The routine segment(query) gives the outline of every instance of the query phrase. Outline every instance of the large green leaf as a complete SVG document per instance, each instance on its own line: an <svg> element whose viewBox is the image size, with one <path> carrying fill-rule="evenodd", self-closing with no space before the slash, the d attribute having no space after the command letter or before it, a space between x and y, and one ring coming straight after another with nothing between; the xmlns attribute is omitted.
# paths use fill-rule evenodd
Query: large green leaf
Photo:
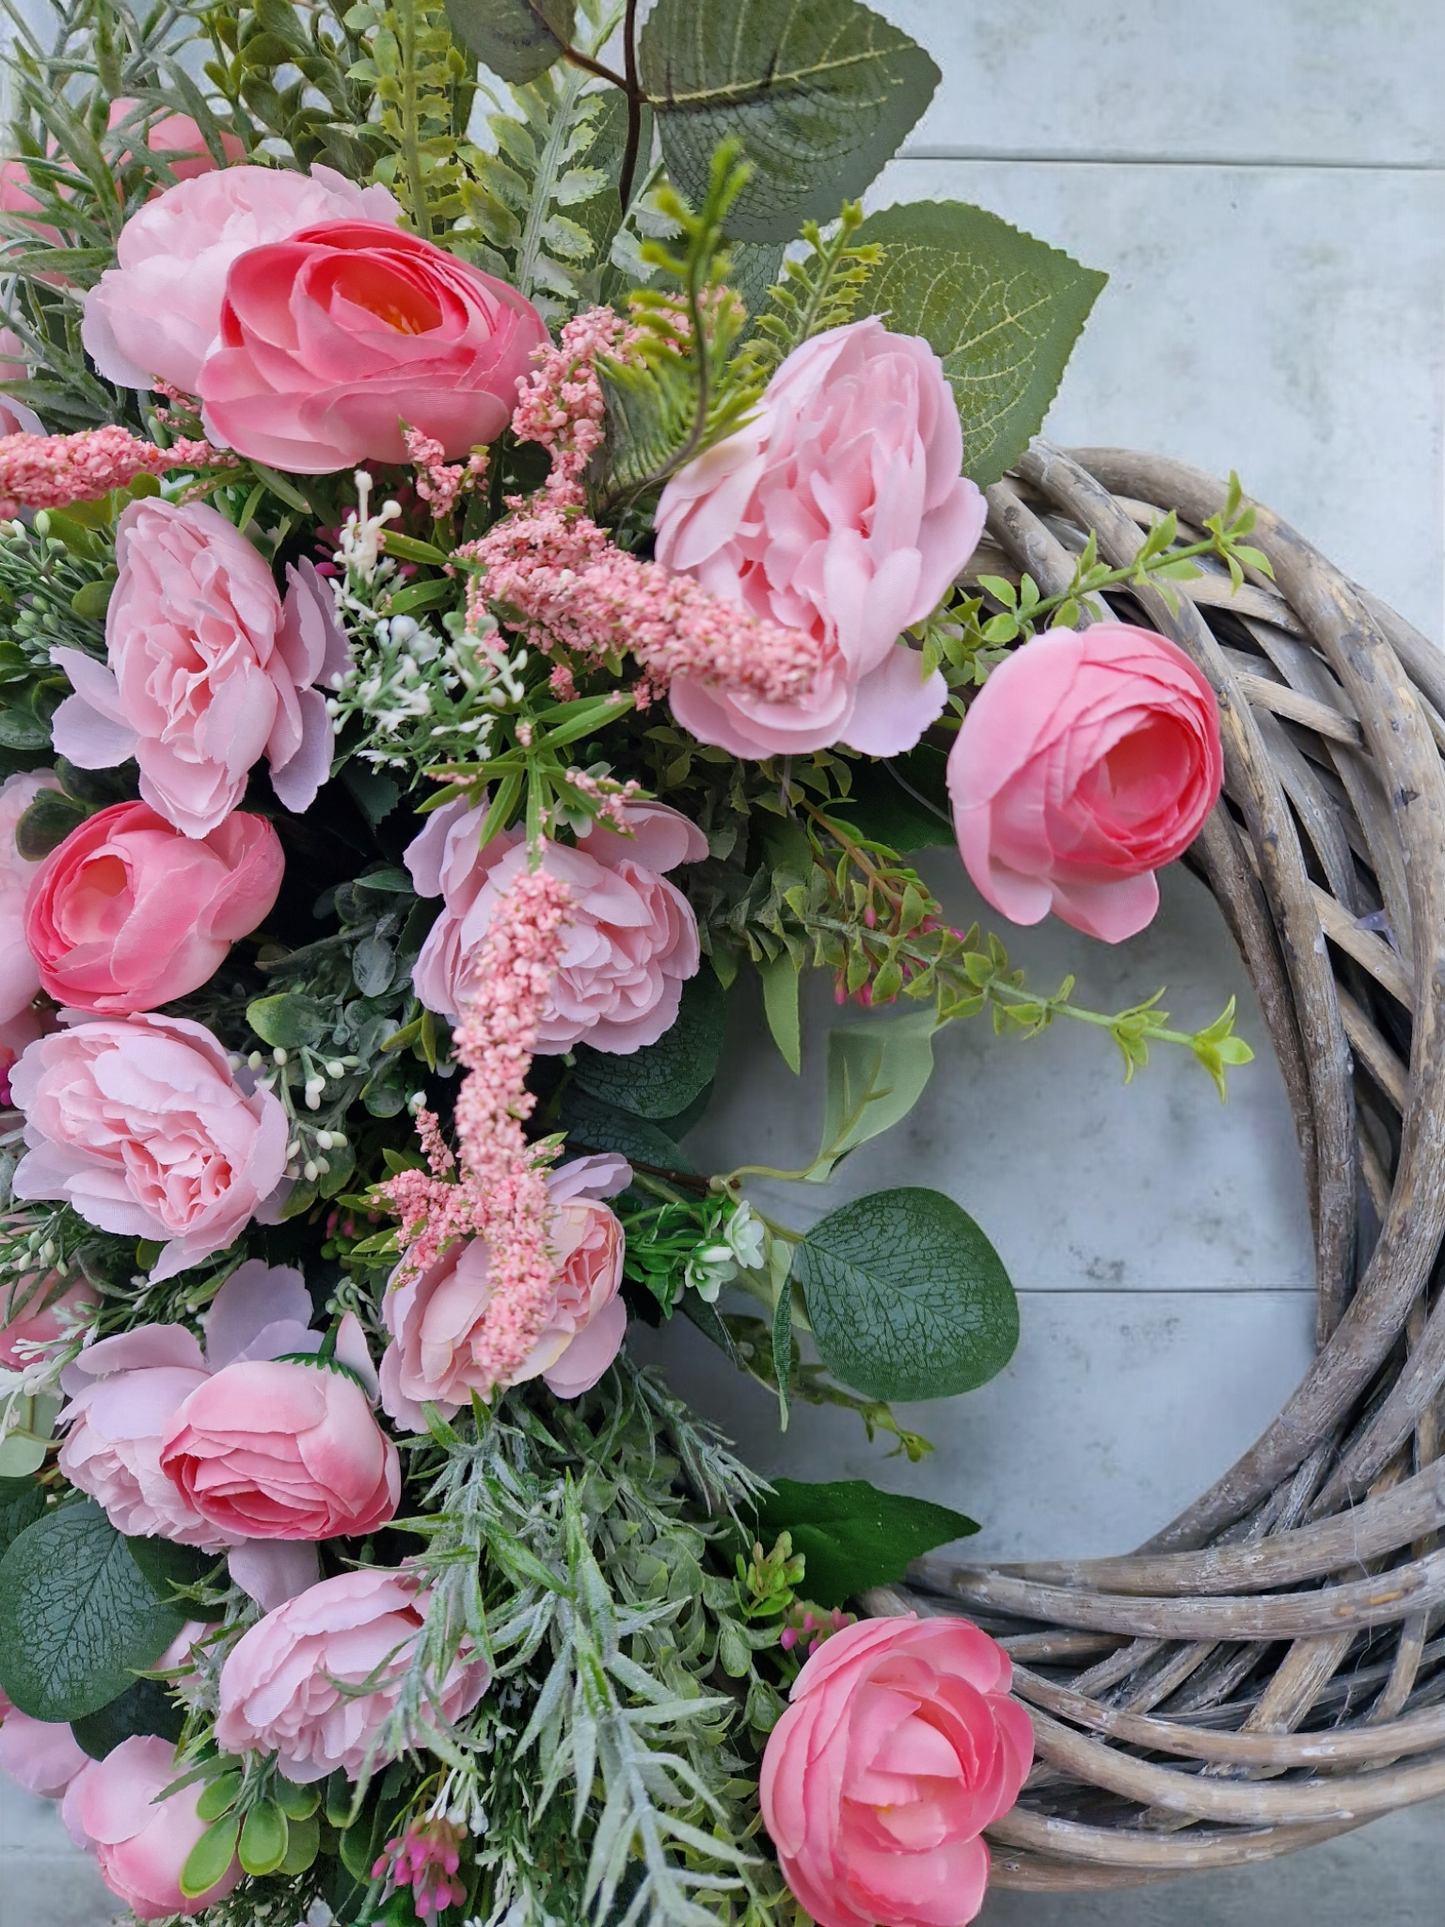
<svg viewBox="0 0 1445 1927"><path fill-rule="evenodd" d="M570 1087L562 1098L560 1121L568 1136L570 1149L579 1154L613 1152L639 1164L690 1175L696 1170L683 1151L657 1123L636 1116Z"/></svg>
<svg viewBox="0 0 1445 1927"><path fill-rule="evenodd" d="M71 1720L98 1711L132 1685L136 1671L151 1667L184 1626L183 1616L162 1604L132 1558L126 1542L93 1500L54 1509L19 1533L0 1562L0 1685L16 1706L33 1717L51 1721Z"/></svg>
<svg viewBox="0 0 1445 1927"><path fill-rule="evenodd" d="M72 1721L72 1729L82 1749L94 1759L103 1759L127 1738L137 1735L157 1735L174 1742L180 1739L185 1723L184 1711L160 1680L137 1679L119 1696L97 1711Z"/></svg>
<svg viewBox="0 0 1445 1927"><path fill-rule="evenodd" d="M552 65L571 42L575 24L575 0L446 0L446 10L453 33L490 69L508 83L520 84L532 81Z"/></svg>
<svg viewBox="0 0 1445 1927"><path fill-rule="evenodd" d="M833 1376L866 1396L889 1400L915 1400L955 1395L976 1388L1004 1369L1016 1346L1019 1332L1017 1298L999 1256L977 1224L954 1201L933 1190L908 1187L876 1193L839 1208L813 1227L796 1251L794 1263L820 1357Z"/></svg>
<svg viewBox="0 0 1445 1927"><path fill-rule="evenodd" d="M812 1182L825 1182L841 1157L899 1122L918 1101L933 1071L932 1039L939 1024L932 1006L908 1016L835 1027L829 1034L825 1098L825 1116L819 1156L809 1175Z"/></svg>
<svg viewBox="0 0 1445 1927"><path fill-rule="evenodd" d="M31 1478L0 1478L0 1555L4 1552L17 1536L44 1513L46 1506L46 1490Z"/></svg>
<svg viewBox="0 0 1445 1927"><path fill-rule="evenodd" d="M853 0L659 0L639 39L641 84L657 112L664 156L673 182L697 205L706 191L713 151L726 137L739 137L755 173L727 219L728 233L741 240L790 242L804 219L827 220L865 189L900 145L927 106L941 76L929 55L890 22Z"/></svg>
<svg viewBox="0 0 1445 1927"><path fill-rule="evenodd" d="M678 1018L657 1042L626 1055L602 1052L584 1044L577 1047L573 1081L590 1095L645 1119L668 1119L684 1111L712 1079L721 1053L726 1023L726 996L714 973L706 967L684 985Z"/></svg>
<svg viewBox="0 0 1445 1927"><path fill-rule="evenodd" d="M800 1591L807 1600L832 1608L869 1587L901 1581L910 1562L932 1548L978 1532L977 1523L961 1513L921 1499L882 1491L862 1480L814 1484L779 1478L757 1502L758 1534L767 1544L785 1529L791 1534L794 1550L806 1559L805 1575Z"/></svg>
<svg viewBox="0 0 1445 1927"><path fill-rule="evenodd" d="M867 838L883 843L901 856L926 847L951 845L955 841L945 777L947 759L943 751L926 742L903 755L884 761L863 761L853 769L849 797L828 802L827 811Z"/></svg>
<svg viewBox="0 0 1445 1927"><path fill-rule="evenodd" d="M982 487L993 483L1018 459L1041 424L1059 385L1070 352L1107 277L979 208L955 202L922 202L890 207L866 219L855 241L881 243L885 254L865 286L858 313L885 315L892 331L925 336L941 359L957 400L964 436L964 472Z"/></svg>

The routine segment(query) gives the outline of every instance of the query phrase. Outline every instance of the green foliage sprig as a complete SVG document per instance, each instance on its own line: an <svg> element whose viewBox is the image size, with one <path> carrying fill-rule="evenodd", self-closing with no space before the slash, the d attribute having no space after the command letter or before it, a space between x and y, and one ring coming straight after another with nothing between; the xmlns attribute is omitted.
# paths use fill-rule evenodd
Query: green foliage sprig
<svg viewBox="0 0 1445 1927"><path fill-rule="evenodd" d="M844 204L837 222L826 236L815 221L806 222L801 233L810 253L799 259L786 259L780 280L769 290L766 303L755 319L750 351L764 372L770 374L794 348L816 335L851 322L870 274L882 261L883 249L876 243L853 244L852 238L863 222L863 209L858 201Z"/></svg>

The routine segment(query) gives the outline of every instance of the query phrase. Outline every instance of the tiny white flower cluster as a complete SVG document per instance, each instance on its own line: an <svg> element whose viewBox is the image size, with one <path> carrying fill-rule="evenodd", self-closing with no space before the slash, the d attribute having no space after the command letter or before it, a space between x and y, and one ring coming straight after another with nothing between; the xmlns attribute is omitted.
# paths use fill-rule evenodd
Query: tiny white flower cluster
<svg viewBox="0 0 1445 1927"><path fill-rule="evenodd" d="M764 1266L766 1255L766 1231L762 1223L745 1200L728 1221L720 1241L695 1248L684 1268L685 1283L709 1304L716 1301L723 1286L735 1279L740 1270L758 1270Z"/></svg>
<svg viewBox="0 0 1445 1927"><path fill-rule="evenodd" d="M390 499L386 500L377 514L370 514L370 495L373 484L371 474L359 468L353 475L358 497L358 508L348 511L339 535L338 554L344 563L348 579L355 576L370 586L376 578L381 560L382 532L386 523L399 518L402 512L400 504Z"/></svg>

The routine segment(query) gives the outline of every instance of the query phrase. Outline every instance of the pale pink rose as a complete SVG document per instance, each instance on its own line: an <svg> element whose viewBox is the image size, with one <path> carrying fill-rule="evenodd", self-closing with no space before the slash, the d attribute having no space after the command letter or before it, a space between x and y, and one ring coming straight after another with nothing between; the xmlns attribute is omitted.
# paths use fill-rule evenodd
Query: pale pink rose
<svg viewBox="0 0 1445 1927"><path fill-rule="evenodd" d="M14 1707L0 1694L4 1720L0 1727L0 1771L33 1794L58 1800L89 1761L68 1723L37 1720Z"/></svg>
<svg viewBox="0 0 1445 1927"><path fill-rule="evenodd" d="M251 1260L239 1267L223 1285L208 1313L206 1351L187 1328L177 1325L146 1326L87 1346L66 1368L61 1383L70 1400L59 1415L58 1429L66 1434L59 1456L60 1469L72 1485L97 1500L116 1529L129 1536L156 1536L213 1551L240 1545L245 1535L205 1519L160 1467L161 1442L180 1407L212 1374L237 1360L318 1349L322 1338L307 1328L312 1306L300 1272Z"/></svg>
<svg viewBox="0 0 1445 1927"><path fill-rule="evenodd" d="M276 1755L285 1778L301 1785L317 1781L340 1768L354 1781L366 1767L376 1736L394 1708L428 1602L409 1573L372 1567L350 1571L323 1581L249 1628L229 1654L220 1673L216 1744L233 1753L253 1751ZM478 1704L491 1679L487 1663L465 1645L436 1690L442 1720L453 1724ZM375 1676L379 1684L366 1694L343 1694L339 1685L362 1686ZM373 1767L385 1764L389 1755L369 1761ZM425 1743L427 1727L414 1737Z"/></svg>
<svg viewBox="0 0 1445 1927"><path fill-rule="evenodd" d="M386 187L359 188L333 169L317 164L309 176L288 169L247 165L204 172L161 193L128 219L117 242L117 267L107 270L84 298L83 342L101 375L123 386L146 389L156 377L189 394L197 393L201 365L218 333L228 270L242 253L283 239L322 220L397 221L401 210Z"/></svg>
<svg viewBox="0 0 1445 1927"><path fill-rule="evenodd" d="M252 766L265 754L274 792L287 810L304 813L329 775L335 732L316 681L330 682L347 664L346 644L330 593L310 562L289 569L284 605L266 562L230 522L206 504L177 505L151 496L128 505L117 523L118 574L106 619L107 664L66 646L51 652L76 691L55 712L51 731L57 751L81 768L110 768L133 757L139 762L141 798L176 828L195 839L208 836L242 801Z"/></svg>
<svg viewBox="0 0 1445 1927"><path fill-rule="evenodd" d="M790 1703L766 1743L760 1786L762 1812L790 1889L819 1927L959 1927L975 1917L983 1902L990 1860L981 1832L1013 1806L1032 1763L1033 1731L1025 1709L1008 1697L1012 1667L1004 1650L968 1621L947 1617L921 1621L911 1616L859 1621L830 1636L807 1662L791 1690Z"/></svg>
<svg viewBox="0 0 1445 1927"><path fill-rule="evenodd" d="M0 1293L0 1364L12 1371L23 1371L36 1355L32 1348L51 1344L62 1338L68 1338L89 1323L99 1305L98 1295L84 1278L77 1278L67 1285L53 1272L46 1276L24 1275Z"/></svg>
<svg viewBox="0 0 1445 1927"><path fill-rule="evenodd" d="M29 367L24 343L15 331L7 327L0 327L0 383L24 381L29 375ZM0 435L19 433L41 434L45 432L43 423L33 410L12 397L0 393Z"/></svg>
<svg viewBox="0 0 1445 1927"><path fill-rule="evenodd" d="M41 791L61 789L58 780L50 769L11 774L0 785L0 1023L7 1023L26 1010L40 990L40 970L25 941L25 904L29 889L40 868L40 863L22 858L16 846L16 831L21 818Z"/></svg>
<svg viewBox="0 0 1445 1927"><path fill-rule="evenodd" d="M202 1025L152 1014L109 1020L71 1011L70 1026L30 1045L10 1073L12 1100L26 1115L26 1146L13 1180L16 1198L67 1200L88 1223L122 1235L159 1242L165 1247L150 1276L158 1281L172 1276L231 1244L283 1180L288 1129L285 1110L269 1090L240 1088L221 1043Z"/></svg>
<svg viewBox="0 0 1445 1927"><path fill-rule="evenodd" d="M196 1780L161 1801L157 1796L181 1775L171 1743L158 1737L135 1735L121 1742L102 1760L89 1762L69 1786L62 1814L75 1839L93 1851L106 1886L143 1922L197 1914L216 1904L234 1889L242 1874L235 1858L223 1878L197 1898L182 1895L179 1878L188 1856L209 1824L199 1818L195 1809L207 1782Z"/></svg>
<svg viewBox="0 0 1445 1927"><path fill-rule="evenodd" d="M554 1213L548 1242L558 1261L558 1275L546 1325L513 1383L540 1376L557 1396L576 1397L596 1383L615 1357L625 1336L627 1318L620 1295L625 1244L621 1223L600 1200L618 1194L631 1180L631 1169L621 1157L607 1156L576 1159L548 1176ZM379 1368L383 1408L402 1428L419 1433L427 1429L422 1403L433 1402L447 1418L469 1404L473 1392L488 1400L496 1387L475 1362L472 1341L490 1302L489 1250L481 1238L454 1244L423 1276L388 1286L382 1313L392 1339Z"/></svg>
<svg viewBox="0 0 1445 1927"><path fill-rule="evenodd" d="M1150 630L1104 622L1082 632L1055 629L1035 638L995 668L971 705L949 755L947 775L959 848L970 876L988 903L1016 924L1035 924L1050 912L1088 935L1116 944L1148 926L1160 902L1155 870L1184 854L1222 791L1223 761L1216 699L1207 681L1179 648Z"/></svg>
<svg viewBox="0 0 1445 1927"><path fill-rule="evenodd" d="M160 1464L187 1505L226 1533L249 1539L316 1540L371 1532L394 1516L401 1489L399 1458L395 1447L373 1418L367 1393L347 1371L281 1360L253 1359L232 1363L197 1387L175 1413L161 1442Z"/></svg>
<svg viewBox="0 0 1445 1927"><path fill-rule="evenodd" d="M939 673L923 676L920 654L899 643L902 632L931 613L978 543L987 512L980 491L960 474L963 443L955 401L938 358L922 338L890 334L876 316L817 335L792 352L777 370L754 420L688 464L664 488L656 514L656 560L764 620L810 635L823 651L820 669L808 697L789 705L718 691L687 675L674 679L669 697L676 718L697 737L747 759L817 750L839 741L871 755L892 756L913 747L943 708L947 690Z"/></svg>
<svg viewBox="0 0 1445 1927"><path fill-rule="evenodd" d="M201 368L198 388L209 433L247 457L300 473L323 473L369 460L407 462L404 425L440 442L447 458L499 437L516 405L518 380L530 372L532 351L549 340L536 309L515 289L417 236L362 219L325 220L273 245L257 247L235 261L227 280L218 341Z"/></svg>
<svg viewBox="0 0 1445 1927"><path fill-rule="evenodd" d="M236 811L203 839L183 836L145 803L120 803L87 818L51 853L32 882L27 901L25 937L45 991L62 1004L112 1014L147 1010L198 989L215 974L235 941L256 929L274 905L283 877L284 857L277 833L263 817Z"/></svg>
<svg viewBox="0 0 1445 1927"><path fill-rule="evenodd" d="M582 1040L602 1051L625 1055L660 1038L677 1017L683 982L698 972L700 953L695 915L685 898L660 872L707 856L707 840L697 828L667 805L629 804L626 814L632 837L596 827L572 848L548 841L542 866L570 890L563 954L536 1048L542 1054L560 1054ZM497 901L529 866L523 831L504 832L479 851L476 841L487 803L468 810L463 797L429 817L426 827L405 851L405 861L421 896L443 895L445 909L430 931L413 971L413 985L422 1004L455 1022L464 1005L485 992L479 974L482 945Z"/></svg>

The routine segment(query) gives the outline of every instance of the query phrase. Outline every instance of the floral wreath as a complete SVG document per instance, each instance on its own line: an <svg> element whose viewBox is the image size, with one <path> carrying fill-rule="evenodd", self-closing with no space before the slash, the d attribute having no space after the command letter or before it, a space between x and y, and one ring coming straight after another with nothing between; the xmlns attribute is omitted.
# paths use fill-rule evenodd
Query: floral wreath
<svg viewBox="0 0 1445 1927"><path fill-rule="evenodd" d="M1072 1017L1112 1034L1130 1075L1163 1043L1190 1049L1217 1083L1250 1056L1232 1016L1189 1034L1152 1002L1109 1015L1027 985L996 935L955 929L908 858L953 841L987 904L1017 925L1052 915L1107 943L1134 936L1221 792L1215 698L1183 652L1103 603L1145 583L1265 567L1239 490L1193 543L1161 520L1125 570L1082 550L1065 593L981 570L986 498L1035 433L1103 278L974 207L857 201L922 113L939 75L924 50L856 0L659 2L639 32L634 0L362 0L339 18L305 0L133 11L128 0L56 0L52 35L20 34L11 157L0 170L5 322L0 390L0 1291L0 1767L49 1797L135 1917L318 1926L427 1921L953 1927L983 1904L987 1828L1019 1798L1034 1745L1003 1648L964 1619L854 1619L847 1603L975 1526L960 1512L854 1483L768 1485L626 1349L628 1321L687 1317L778 1401L840 1404L919 1459L890 1402L963 1394L1003 1369L1019 1335L1014 1289L984 1232L953 1198L917 1187L871 1194L800 1233L748 1201L749 1170L697 1172L685 1141L709 1100L735 982L755 970L776 1048L800 1071L800 973L825 970L846 1013L827 1043L823 1133L807 1182L904 1117L925 1087L940 1029L978 1013L1020 1038Z"/></svg>

